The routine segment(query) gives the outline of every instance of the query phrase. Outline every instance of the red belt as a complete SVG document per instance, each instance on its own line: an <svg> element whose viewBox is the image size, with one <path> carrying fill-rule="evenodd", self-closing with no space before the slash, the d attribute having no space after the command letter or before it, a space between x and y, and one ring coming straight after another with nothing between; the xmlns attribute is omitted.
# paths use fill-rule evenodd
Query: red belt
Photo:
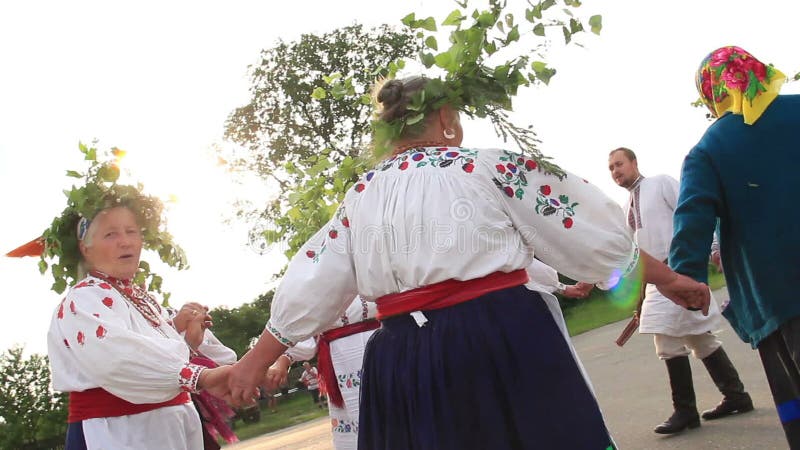
<svg viewBox="0 0 800 450"><path fill-rule="evenodd" d="M331 358L330 351L330 342L348 336L376 329L380 327L380 323L376 320L371 319L327 331L320 335L317 345L317 359L320 381L320 383L325 390L331 403L340 408L344 408L343 398L339 388Z"/></svg>
<svg viewBox="0 0 800 450"><path fill-rule="evenodd" d="M521 285L530 281L527 273L523 268L512 272L494 272L484 277L464 281L451 279L403 292L386 295L376 299L378 311L377 318L381 320L394 316L417 311L434 310L448 307L474 299L490 292Z"/></svg>
<svg viewBox="0 0 800 450"><path fill-rule="evenodd" d="M164 407L185 404L191 401L188 392L182 392L172 399L161 403L134 404L120 398L101 388L95 388L77 392L69 392L68 423L73 423L92 418L114 417L130 415L150 411Z"/></svg>

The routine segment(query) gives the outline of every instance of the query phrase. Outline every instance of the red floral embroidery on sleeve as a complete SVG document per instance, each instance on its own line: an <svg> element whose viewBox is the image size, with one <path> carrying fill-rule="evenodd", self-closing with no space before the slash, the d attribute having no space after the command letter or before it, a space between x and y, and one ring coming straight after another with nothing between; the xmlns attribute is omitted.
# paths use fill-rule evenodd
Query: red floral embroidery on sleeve
<svg viewBox="0 0 800 450"><path fill-rule="evenodd" d="M102 302L106 307L111 308L113 304L113 299L110 297L105 297L102 301Z"/></svg>
<svg viewBox="0 0 800 450"><path fill-rule="evenodd" d="M102 339L106 337L107 331L101 324L96 330L96 336L98 339Z"/></svg>
<svg viewBox="0 0 800 450"><path fill-rule="evenodd" d="M197 384L200 374L205 367L193 364L186 363L180 371L179 374L179 386L182 391L193 393L198 391Z"/></svg>
<svg viewBox="0 0 800 450"><path fill-rule="evenodd" d="M80 330L77 334L77 341L82 347L85 343L85 337L84 335Z"/></svg>

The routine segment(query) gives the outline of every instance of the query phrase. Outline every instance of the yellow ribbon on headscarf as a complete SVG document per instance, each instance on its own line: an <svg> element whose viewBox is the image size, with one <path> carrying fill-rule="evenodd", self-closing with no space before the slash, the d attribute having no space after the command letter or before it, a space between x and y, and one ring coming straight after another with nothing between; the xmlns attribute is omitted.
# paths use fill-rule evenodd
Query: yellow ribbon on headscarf
<svg viewBox="0 0 800 450"><path fill-rule="evenodd" d="M742 115L746 124L753 125L777 96L786 78L782 72L770 65L766 65L741 48L733 46L726 46L711 52L702 62L696 76L697 87L703 101L714 117L720 117L726 113Z"/></svg>

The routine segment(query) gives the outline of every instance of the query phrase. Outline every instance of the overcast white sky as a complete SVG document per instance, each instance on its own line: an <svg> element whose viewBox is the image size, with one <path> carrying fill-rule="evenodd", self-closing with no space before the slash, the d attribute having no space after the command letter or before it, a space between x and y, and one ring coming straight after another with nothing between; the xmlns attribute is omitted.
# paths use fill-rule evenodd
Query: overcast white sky
<svg viewBox="0 0 800 450"><path fill-rule="evenodd" d="M277 42L358 22L367 24L396 23L409 11L445 14L456 7L450 0L403 1L363 0L279 2L263 1L127 1L33 1L0 3L0 250L2 254L37 236L64 206L65 169L84 169L76 143L99 138L101 147L117 146L130 152L126 163L150 193L180 199L169 211L170 230L188 254L192 268L185 272L162 271L174 306L190 300L232 307L251 300L266 289L272 274L284 263L277 253L259 256L246 247L246 227L225 225L222 220L235 197L246 195L264 196L263 186L235 186L215 163L211 145L221 139L224 120L232 109L248 101L246 67L257 60L259 51ZM737 44L790 75L800 70L796 26L800 5L794 0L690 0L666 2L626 0L585 0L582 13L604 15L602 36L582 36L584 46L556 52L547 60L559 70L549 87L526 90L515 103L519 123L532 123L543 141L542 149L564 167L590 180L620 202L627 194L611 182L606 169L607 151L622 145L635 149L644 174L666 173L678 178L682 158L708 127L701 110L688 106L696 97L693 74L704 54L722 45ZM0 352L14 344L24 344L29 352L46 352L45 338L51 310L60 298L49 289L51 279L38 274L35 258L18 259L0 258L3 312L0 316ZM467 126L465 146L501 146L486 125ZM798 92L797 83L784 87L784 93Z"/></svg>

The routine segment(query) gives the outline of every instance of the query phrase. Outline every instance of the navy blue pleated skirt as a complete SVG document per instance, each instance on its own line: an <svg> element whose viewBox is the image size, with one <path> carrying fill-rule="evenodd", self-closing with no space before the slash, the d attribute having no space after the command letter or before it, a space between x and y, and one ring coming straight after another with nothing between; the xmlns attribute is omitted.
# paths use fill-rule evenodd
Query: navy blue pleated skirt
<svg viewBox="0 0 800 450"><path fill-rule="evenodd" d="M429 321L420 328L409 314L383 320L381 328L374 333L366 347L360 402L359 450L528 449L605 450L613 446L596 401L589 389L560 331L539 294L520 286L490 293L473 300L444 309L423 312Z"/></svg>
<svg viewBox="0 0 800 450"><path fill-rule="evenodd" d="M68 425L65 442L65 450L86 450L87 448L82 426L82 421L78 422L70 423Z"/></svg>

